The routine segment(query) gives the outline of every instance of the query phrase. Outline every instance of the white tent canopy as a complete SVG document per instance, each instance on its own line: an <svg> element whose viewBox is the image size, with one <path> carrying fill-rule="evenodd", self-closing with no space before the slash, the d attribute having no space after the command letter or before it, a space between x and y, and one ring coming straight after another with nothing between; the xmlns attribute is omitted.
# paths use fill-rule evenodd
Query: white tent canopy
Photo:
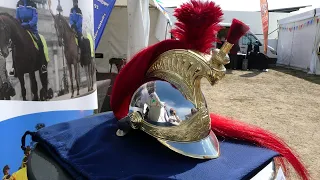
<svg viewBox="0 0 320 180"><path fill-rule="evenodd" d="M277 46L278 59L277 63L282 65L289 66L293 68L301 69L307 71L311 74L320 74L320 64L319 60L318 51L320 43L320 23L318 23L317 19L320 18L320 9L315 9L310 11L309 11L286 18L279 20L278 23L280 28L279 32L278 47Z"/></svg>
<svg viewBox="0 0 320 180"><path fill-rule="evenodd" d="M149 4L148 15L144 16L150 18L149 22L150 28L148 37L142 33L148 34L147 33L139 30L132 31L132 28L129 28L129 19L127 2L142 2L142 0L134 0L130 1L124 0L117 0L114 8L110 16L107 24L96 51L98 53L103 53L103 58L96 58L98 72L109 72L110 68L109 59L114 58L130 58L126 55L132 54L146 45L147 40L149 46L170 37L170 26L168 26L168 22L165 17L153 4L153 0L149 0ZM250 30L256 34L262 34L261 16L259 12L229 11L224 11L223 23L231 23L233 18L236 18L246 23L251 25ZM286 17L290 16L293 14L285 13L270 13L269 33L277 29L277 20ZM173 14L174 8L168 8L171 5L165 4L169 15L173 24L177 21ZM278 34L277 33L273 33L268 36L271 39L269 43L273 42L273 46L276 50L277 44L276 38ZM143 23L133 23L130 19L132 25L135 28L144 29L143 26L138 26ZM175 4L169 0L161 0L161 2ZM117 69L113 67L112 71L117 73ZM137 37L129 40L130 35ZM139 17L143 14L139 9ZM262 35L257 35L258 37L263 38ZM137 20L141 22L142 18ZM177 2L181 0L174 0ZM133 19L133 16L129 17Z"/></svg>
<svg viewBox="0 0 320 180"><path fill-rule="evenodd" d="M125 0L117 0L115 6L112 11L98 47L95 52L104 54L103 58L96 58L97 68L98 72L109 72L110 67L109 63L109 59L116 57L119 58L125 58L130 59L131 56L145 47L156 43L163 40L170 35L165 16L153 5L153 0L133 0L129 1ZM117 69L113 67L112 71L117 73ZM149 9L148 7L149 2Z"/></svg>

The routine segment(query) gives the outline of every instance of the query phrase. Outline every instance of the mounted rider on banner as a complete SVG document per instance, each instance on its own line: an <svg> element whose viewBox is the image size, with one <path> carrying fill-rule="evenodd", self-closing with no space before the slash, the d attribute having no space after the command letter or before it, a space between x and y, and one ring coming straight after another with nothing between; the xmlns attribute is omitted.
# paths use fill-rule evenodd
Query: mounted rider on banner
<svg viewBox="0 0 320 180"><path fill-rule="evenodd" d="M82 39L83 35L82 34L82 26L83 18L81 9L78 6L78 0L73 0L73 8L71 8L70 15L69 20L70 18L70 25L73 30L77 33L78 46L81 47Z"/></svg>
<svg viewBox="0 0 320 180"><path fill-rule="evenodd" d="M47 64L43 48L43 45L39 34L37 25L38 21L38 15L36 3L31 0L19 0L17 4L16 14L16 18L18 19L21 24L23 28L27 30L34 35L36 41L39 48L41 62L40 62L42 65L41 69L41 73L46 73L47 69L46 64Z"/></svg>

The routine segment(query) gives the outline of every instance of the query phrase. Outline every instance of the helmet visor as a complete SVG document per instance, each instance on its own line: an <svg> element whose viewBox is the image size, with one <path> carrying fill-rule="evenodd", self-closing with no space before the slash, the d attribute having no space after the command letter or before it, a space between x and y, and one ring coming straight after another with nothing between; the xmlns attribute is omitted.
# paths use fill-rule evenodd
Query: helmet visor
<svg viewBox="0 0 320 180"><path fill-rule="evenodd" d="M196 142L177 142L169 141L161 139L158 139L160 142L172 150L183 155L188 156L193 158L204 159L209 159L218 158L220 154L218 141L215 135L211 130L210 133L206 138Z"/></svg>

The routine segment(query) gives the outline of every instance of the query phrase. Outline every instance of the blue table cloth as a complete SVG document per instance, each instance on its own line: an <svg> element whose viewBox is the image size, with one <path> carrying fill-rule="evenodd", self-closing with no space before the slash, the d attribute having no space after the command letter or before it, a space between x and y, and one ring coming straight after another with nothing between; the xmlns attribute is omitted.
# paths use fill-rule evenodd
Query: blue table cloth
<svg viewBox="0 0 320 180"><path fill-rule="evenodd" d="M117 129L117 121L112 112L101 114L81 119L44 128L37 132L35 138L54 158L65 169L76 179L90 179L94 180L119 179L125 180L140 179L157 179L212 180L227 180L250 179L269 163L278 155L276 152L266 149L258 147L238 141L228 141L220 140L221 155L218 159L208 160L202 160L189 158L174 152L163 145L154 138L141 131L133 131L125 137L117 137L115 133Z"/></svg>

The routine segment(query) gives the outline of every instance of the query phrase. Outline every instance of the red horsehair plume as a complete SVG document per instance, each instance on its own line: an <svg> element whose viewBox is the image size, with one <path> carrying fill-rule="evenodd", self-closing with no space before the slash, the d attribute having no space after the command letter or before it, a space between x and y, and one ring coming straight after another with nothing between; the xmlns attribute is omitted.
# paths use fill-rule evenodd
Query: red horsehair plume
<svg viewBox="0 0 320 180"><path fill-rule="evenodd" d="M236 19L233 19L231 26L228 32L227 39L226 39L229 43L233 44L237 43L238 40L249 31L249 27L242 22Z"/></svg>
<svg viewBox="0 0 320 180"><path fill-rule="evenodd" d="M211 128L214 133L218 136L223 137L227 139L234 139L241 140L253 143L259 146L267 148L279 153L281 156L280 162L284 167L284 171L286 171L286 163L290 163L297 173L301 179L305 180L309 180L310 176L308 171L298 156L281 138L270 132L256 126L250 125L240 121L238 121L218 115L214 114L210 114L211 122Z"/></svg>
<svg viewBox="0 0 320 180"><path fill-rule="evenodd" d="M174 24L177 26L171 32L174 37L187 44L190 49L196 50L203 53L209 53L212 46L213 42L217 41L216 34L220 29L219 22L223 21L222 20L223 13L220 7L213 2L205 1L207 2L202 2L199 0L192 0L187 3L183 3L180 8L176 8L173 15L177 18L178 22Z"/></svg>

